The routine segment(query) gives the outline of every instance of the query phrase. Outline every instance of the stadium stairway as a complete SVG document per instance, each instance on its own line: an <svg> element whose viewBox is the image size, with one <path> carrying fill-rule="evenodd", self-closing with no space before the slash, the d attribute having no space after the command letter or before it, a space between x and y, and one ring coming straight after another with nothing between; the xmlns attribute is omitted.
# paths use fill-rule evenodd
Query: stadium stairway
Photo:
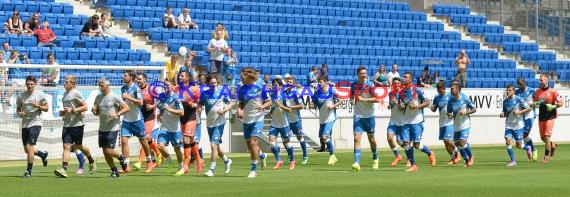
<svg viewBox="0 0 570 197"><path fill-rule="evenodd" d="M527 70L531 70L538 74L548 74L556 81L555 86L559 87L561 86L568 87L570 79L568 76L564 66L570 60L564 54L559 51L551 49L549 46L542 43L537 44L536 40L531 39L529 35L522 34L522 32L513 30L512 26L503 26L497 21L487 21L483 13L469 12L470 8L463 6L459 6L439 4L434 4L431 10L425 11L439 17L428 16L428 20L435 18L445 24L444 29L450 28L460 32L463 39L473 39L481 42L481 49L492 49L497 51L499 55L499 59L508 59L513 60L516 64L518 69ZM483 27L500 28L498 32L494 33L488 33L486 29L481 32L476 29Z"/></svg>
<svg viewBox="0 0 570 197"><path fill-rule="evenodd" d="M123 21L119 21L115 20L111 29L111 34L115 36L125 38L131 41L131 49L135 50L138 49L144 49L151 53L151 61L158 62L164 62L169 60L169 57L165 56L166 46L156 45L147 44L148 39L146 35L133 34L127 31L129 26L127 22ZM56 0L56 2L64 2L72 4L74 8L75 14L80 13L86 15L91 16L95 14L101 14L96 12L99 11L91 7L92 2L88 1L64 0ZM108 13L107 11L103 13Z"/></svg>
<svg viewBox="0 0 570 197"><path fill-rule="evenodd" d="M479 42L481 46L480 45L480 49L493 50L497 51L499 59L503 59L515 61L517 69L530 69L536 72L537 67L533 64L525 64L523 61L522 63L520 54L508 54L504 52L502 47L499 47L499 45L488 42L485 41L485 36L478 34L469 33L467 25L463 25L452 23L451 17L435 14L433 9L431 10L426 10L426 13L429 13L428 18L427 16L428 21L438 21L444 23L444 31L455 31L460 33L462 40L471 40ZM504 31L505 34L511 34L518 35L524 43L536 42L532 40L527 36L523 36L520 32L505 30ZM483 24L489 24L504 27L495 21L487 21L485 20ZM471 13L467 16L479 16L475 13ZM539 76L535 76L536 79Z"/></svg>

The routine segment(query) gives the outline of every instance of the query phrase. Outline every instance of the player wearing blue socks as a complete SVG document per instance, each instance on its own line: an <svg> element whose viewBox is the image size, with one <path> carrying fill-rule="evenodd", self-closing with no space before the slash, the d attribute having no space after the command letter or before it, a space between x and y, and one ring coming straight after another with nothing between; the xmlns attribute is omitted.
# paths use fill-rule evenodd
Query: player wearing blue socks
<svg viewBox="0 0 570 197"><path fill-rule="evenodd" d="M203 92L198 103L200 107L204 106L206 113L206 123L212 152L211 153L211 162L210 169L203 175L210 177L214 176L218 156L222 158L226 166L225 174L229 174L232 160L227 157L221 147L223 132L226 121L225 114L232 108L233 104L229 99L229 95L225 95L221 92L222 88L214 76L208 76L206 82L209 86L207 92Z"/></svg>
<svg viewBox="0 0 570 197"><path fill-rule="evenodd" d="M464 167L469 167L473 165L474 161L474 156L471 150L469 143L467 142L471 127L471 123L470 114L476 113L476 109L469 99L466 95L461 93L461 88L460 84L454 83L451 87L451 94L453 98L449 100L447 107L447 114L449 118L453 118L454 122L454 140L455 144L465 161Z"/></svg>
<svg viewBox="0 0 570 197"><path fill-rule="evenodd" d="M456 164L460 158L458 154L458 151L453 141L453 135L454 131L453 126L453 119L447 117L447 105L449 101L452 97L450 93L446 93L445 82L441 81L436 84L438 94L434 98L432 106L431 111L435 112L439 109L439 140L443 140L445 148L448 153L450 157L449 165Z"/></svg>
<svg viewBox="0 0 570 197"><path fill-rule="evenodd" d="M287 117L289 124L289 126L292 132L296 137L300 144L302 151L303 155L303 159L301 164L308 164L308 159L307 144L305 140L302 125L302 121L300 113L300 109L304 109L304 105L302 103L302 98L300 98L295 86L295 80L293 76L286 74L285 79L286 86L283 92L284 96L283 96L285 101L284 105L291 109L291 112L287 112Z"/></svg>
<svg viewBox="0 0 570 197"><path fill-rule="evenodd" d="M424 97L424 93L422 89L417 87L412 84L413 76L412 72L405 72L403 80L403 90L400 96L400 105L404 108L403 115L403 121L404 125L402 131L403 144L406 150L406 156L407 156L411 166L405 171L413 172L418 170L417 165L415 163L414 152L414 148L420 150L428 155L429 161L431 166L434 167L436 163L435 153L426 146L421 144L421 139L424 131L423 125L424 119L423 108L430 106L430 101Z"/></svg>
<svg viewBox="0 0 570 197"><path fill-rule="evenodd" d="M507 98L503 102L503 110L499 117L506 118L505 125L505 133L504 137L506 142L507 150L510 160L509 164L507 164L508 167L512 167L517 165L512 147L513 140L515 140L517 148L525 150L529 159L532 159L533 154L531 147L525 144L523 145L524 114L530 111L531 109L526 101L519 96L515 96L515 92L514 85L509 84L506 89Z"/></svg>
<svg viewBox="0 0 570 197"><path fill-rule="evenodd" d="M537 161L537 150L532 140L529 136L530 132L532 129L535 117L536 117L536 113L535 109L531 107L532 109L524 114L524 127L523 140L526 145L532 147L532 161ZM527 87L525 79L521 77L517 79L518 89L515 90L515 95L521 97L529 106L534 104L534 100L533 102L533 97L535 90L531 88Z"/></svg>
<svg viewBox="0 0 570 197"><path fill-rule="evenodd" d="M375 104L379 101L372 96L375 94L373 90L374 84L370 81L368 81L367 69L361 66L357 68L357 81L351 84L351 90L350 101L354 106L354 118L353 122L354 142L354 163L352 166L352 171L360 171L361 147L360 143L363 131L367 133L371 148L373 161L372 168L374 169L378 169L378 164L377 145L374 137L375 131L374 102Z"/></svg>
<svg viewBox="0 0 570 197"><path fill-rule="evenodd" d="M398 150L397 145L403 146L401 135L403 124L403 109L400 109L399 104L399 95L401 88L401 82L399 77L393 77L392 80L391 90L389 94L389 102L388 107L391 111L389 123L387 129L387 140L390 147L395 157L393 161L391 162L390 166L394 167L402 160L402 156L399 154Z"/></svg>
<svg viewBox="0 0 570 197"><path fill-rule="evenodd" d="M272 146L271 150L274 155L276 159L276 163L273 169L276 170L280 168L283 164L283 161L280 156L280 149L276 142L277 137L281 136L283 143L284 147L286 148L290 163L289 164L289 169L295 169L295 164L293 146L289 143L290 139L291 132L287 118L287 112L292 112L291 108L284 105L284 99L282 94L281 96L281 90L283 83L281 79L275 79L272 81L273 87L272 94L271 96L273 105L271 107L269 114L271 117L271 126L269 132L269 140Z"/></svg>
<svg viewBox="0 0 570 197"><path fill-rule="evenodd" d="M261 84L255 83L258 79L259 74L249 67L246 67L241 71L240 76L241 80L244 85L238 88L239 105L237 114L238 118L242 120L243 124L244 139L246 140L248 148L250 152L251 166L251 170L247 178L255 178L257 175L257 167L260 157L262 160L262 169L264 169L266 164L265 162L266 154L261 152L261 150L258 145L258 141L263 129L264 111L267 108L272 105L270 97L262 90L263 88Z"/></svg>
<svg viewBox="0 0 570 197"><path fill-rule="evenodd" d="M332 136L332 131L336 118L336 109L341 103L337 97L337 94L329 83L327 77L319 77L317 81L318 81L318 87L317 91L313 94L311 98L313 106L319 110L319 136L321 141L325 142L330 155L329 156L328 165L334 165L338 161L335 155Z"/></svg>

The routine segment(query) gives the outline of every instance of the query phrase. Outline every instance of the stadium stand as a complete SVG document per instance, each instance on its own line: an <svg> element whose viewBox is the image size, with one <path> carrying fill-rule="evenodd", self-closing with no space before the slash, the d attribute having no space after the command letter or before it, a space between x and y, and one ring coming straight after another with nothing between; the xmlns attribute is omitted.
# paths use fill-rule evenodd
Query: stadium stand
<svg viewBox="0 0 570 197"><path fill-rule="evenodd" d="M89 16L83 15L73 15L73 5L66 3L57 3L52 0L42 0L38 1L0 1L0 21L7 21L16 10L20 13L20 17L24 22L36 12L40 13L39 21L48 21L57 38L56 43L58 47L46 48L48 47L36 47L37 41L35 37L26 35L0 34L0 43L8 42L12 49L18 50L22 54L26 54L30 59L30 64L44 64L47 62L46 57L48 53L54 53L58 63L65 65L125 65L129 66L144 65L162 65L162 62L151 62L150 53L145 50L136 49L138 50L131 49L131 41L125 38L117 37L90 37L80 36L84 24L89 20ZM122 73L118 72L104 70L100 70L98 74L101 76L107 76L113 80L113 83L120 83ZM22 69L23 73L38 76L41 74L41 69ZM62 77L69 73L80 73L79 78L84 72L77 70L66 70L62 72ZM159 73L150 73L151 77ZM88 84L96 84L93 80ZM94 74L87 71L85 74ZM110 73L108 76L104 73ZM63 82L60 80L60 86Z"/></svg>
<svg viewBox="0 0 570 197"><path fill-rule="evenodd" d="M176 53L182 45L198 52L195 62L206 67L210 63L206 47L216 23L223 23L230 33L229 45L240 54L240 66L252 66L260 69L262 74L281 75L288 73L299 76L302 81L310 66L328 63L331 79L345 79L353 73L356 66L365 64L373 74L380 64L398 64L403 71L410 70L418 77L424 66L429 66L432 72L439 72L442 77L449 79L454 78L454 58L461 49L466 49L472 61L468 86L472 88L499 88L519 77L526 77L531 85L537 85L533 70L517 69L515 61L498 59L498 52L491 50L481 50L478 41L463 40L458 32L444 30L444 24L427 20L427 15L422 12L411 11L408 3L394 2L374 2L354 0L344 1L302 0L258 0L254 1L198 0L194 1L182 0L159 1L155 0L109 0L97 2L96 6L108 9L115 20L126 20L132 32L145 32L150 42L156 44L166 44L169 53ZM58 47L44 49L35 47L35 39L22 36L0 35L0 41L5 42L29 55L32 63L43 63L47 53L54 52L60 64L96 65L162 65L162 62L151 62L150 53L144 50L132 50L130 40L118 37L94 38L78 36L82 26L90 17L83 15L73 15L73 7L69 4L50 1L1 1L0 6L4 11L0 12L0 20L10 18L13 9L19 9L24 20L34 12L41 12L41 20L47 20L58 37ZM451 24L464 26L469 34L482 36L486 44L501 46L501 52L518 55L524 63L540 64L544 71L558 72L559 66L554 53L538 51L538 45L531 43L523 43L518 35L504 33L504 26L488 24L485 16L471 15L469 7L433 4L434 15L449 18ZM185 8L191 8L191 19L199 26L199 30L164 29L163 15L167 7L173 7L175 17ZM425 64L430 60L436 60L437 64Z"/></svg>

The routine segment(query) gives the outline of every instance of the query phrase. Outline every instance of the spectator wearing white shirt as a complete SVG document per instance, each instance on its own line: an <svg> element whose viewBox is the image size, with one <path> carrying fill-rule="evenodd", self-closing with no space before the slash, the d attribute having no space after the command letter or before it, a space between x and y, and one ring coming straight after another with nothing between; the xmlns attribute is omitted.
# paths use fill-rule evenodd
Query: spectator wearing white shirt
<svg viewBox="0 0 570 197"><path fill-rule="evenodd" d="M223 62L224 53L225 49L229 47L226 41L222 38L223 32L221 31L217 31L215 37L215 38L210 40L208 46L208 51L210 54L210 74L215 75L218 81L222 81L222 80L221 76L224 69Z"/></svg>
<svg viewBox="0 0 570 197"><path fill-rule="evenodd" d="M392 79L396 77L401 78L399 73L398 72L398 66L397 64L393 64L392 66L392 70L387 75L388 80L388 84L389 86L393 85L390 83L392 83Z"/></svg>
<svg viewBox="0 0 570 197"><path fill-rule="evenodd" d="M184 8L182 12L178 17L178 28L181 29L198 29L198 25L193 22L189 14L190 10L191 9L185 8Z"/></svg>
<svg viewBox="0 0 570 197"><path fill-rule="evenodd" d="M164 27L171 28L177 28L176 18L173 13L173 9L172 7L168 7L166 12L163 16ZM171 23L170 25L168 24Z"/></svg>

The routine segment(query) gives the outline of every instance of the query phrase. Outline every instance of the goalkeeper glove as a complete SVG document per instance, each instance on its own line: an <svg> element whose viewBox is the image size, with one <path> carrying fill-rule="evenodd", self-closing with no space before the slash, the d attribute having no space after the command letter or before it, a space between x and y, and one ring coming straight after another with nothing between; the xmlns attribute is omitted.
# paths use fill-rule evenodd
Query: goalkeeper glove
<svg viewBox="0 0 570 197"><path fill-rule="evenodd" d="M554 104L546 104L546 107L547 111L552 111L552 110L557 108L558 106Z"/></svg>
<svg viewBox="0 0 570 197"><path fill-rule="evenodd" d="M534 102L533 106L536 108L538 108L541 104L541 102L539 101L535 101L537 102Z"/></svg>

